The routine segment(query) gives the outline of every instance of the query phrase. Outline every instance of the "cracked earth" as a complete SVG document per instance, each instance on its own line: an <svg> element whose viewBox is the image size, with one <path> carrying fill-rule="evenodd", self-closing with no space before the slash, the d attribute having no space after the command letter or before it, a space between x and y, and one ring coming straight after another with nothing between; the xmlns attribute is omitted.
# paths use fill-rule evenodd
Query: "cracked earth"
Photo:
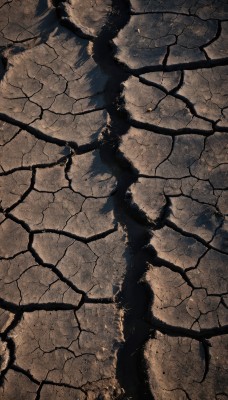
<svg viewBox="0 0 228 400"><path fill-rule="evenodd" d="M227 69L228 8L226 0L173 0L168 2L151 0L78 0L54 1L0 0L0 328L0 400L225 400L228 396L227 376L228 324L227 314L228 212L228 139Z"/></svg>

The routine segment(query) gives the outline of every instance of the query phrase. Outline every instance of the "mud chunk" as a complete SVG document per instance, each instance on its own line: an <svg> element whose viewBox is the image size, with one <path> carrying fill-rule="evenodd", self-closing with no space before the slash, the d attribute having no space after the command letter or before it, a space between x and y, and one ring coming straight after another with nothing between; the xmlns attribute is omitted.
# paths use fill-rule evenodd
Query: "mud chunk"
<svg viewBox="0 0 228 400"><path fill-rule="evenodd" d="M138 78L134 77L130 77L124 84L123 96L125 104L125 107L129 115L130 120L135 123L139 122L145 124L145 129L149 125L152 130L156 127L167 129L169 133L171 130L180 131L192 129L193 130L211 131L212 127L210 122L193 114L188 106L182 99L175 97L175 95L169 94L158 88L153 86L149 86L140 82ZM147 112L148 108L151 108L151 112Z"/></svg>
<svg viewBox="0 0 228 400"><path fill-rule="evenodd" d="M70 0L72 1L61 2L60 9L62 17L62 21L65 25L70 27L74 29L78 34L78 32L83 36L89 38L95 38L100 32L102 28L105 24L112 9L112 4L111 0L99 0L95 2L92 2L89 0L84 1L83 3L79 0Z"/></svg>
<svg viewBox="0 0 228 400"><path fill-rule="evenodd" d="M210 340L211 347L209 348L210 358L210 363L208 372L204 381L203 379L205 367L205 352L202 343L190 338L182 337L173 337L157 333L156 338L149 341L146 346L144 354L147 362L148 370L148 376L151 390L156 400L166 400L168 395L169 399L174 400L178 397L185 400L189 397L193 400L197 400L200 396L201 399L216 398L216 394L227 391L226 375L227 363L225 356L227 349L227 338L222 336L215 337Z"/></svg>
<svg viewBox="0 0 228 400"><path fill-rule="evenodd" d="M20 400L35 400L37 394L38 386L27 377L23 374L17 371L11 370L9 370L4 380L3 386L0 389L1 400L15 400L15 398L19 399Z"/></svg>
<svg viewBox="0 0 228 400"><path fill-rule="evenodd" d="M191 62L202 61L206 60L205 55L201 49L201 46L205 45L216 36L217 28L217 21L209 20L201 20L194 16L183 15L175 13L172 8L172 13L160 13L136 15L132 15L128 24L122 29L114 40L117 50L117 59L128 66L132 70L136 70L145 67L160 67L167 58L167 65L187 64ZM135 34L136 29L140 29L140 33ZM167 57L167 50L169 47L170 51Z"/></svg>
<svg viewBox="0 0 228 400"><path fill-rule="evenodd" d="M24 229L18 224L11 220L7 219L1 223L0 228L0 253L1 257L5 258L12 257L18 253L25 251L27 248L29 240L29 236L25 229Z"/></svg>

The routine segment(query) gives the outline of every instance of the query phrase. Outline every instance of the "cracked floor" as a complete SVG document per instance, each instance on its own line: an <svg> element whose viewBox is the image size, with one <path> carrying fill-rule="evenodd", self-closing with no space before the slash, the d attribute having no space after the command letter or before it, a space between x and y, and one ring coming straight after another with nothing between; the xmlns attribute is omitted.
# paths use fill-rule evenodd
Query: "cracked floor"
<svg viewBox="0 0 228 400"><path fill-rule="evenodd" d="M64 0L0 0L0 312L0 400L225 400L228 396L227 376L228 324L227 314L228 212L228 136L227 72L228 8L226 0L173 0L169 2L150 0Z"/></svg>

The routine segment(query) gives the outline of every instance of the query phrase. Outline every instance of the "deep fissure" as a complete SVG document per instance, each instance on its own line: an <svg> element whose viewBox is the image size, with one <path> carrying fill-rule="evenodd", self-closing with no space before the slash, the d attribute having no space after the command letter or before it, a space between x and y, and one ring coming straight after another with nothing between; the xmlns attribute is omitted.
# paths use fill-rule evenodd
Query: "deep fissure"
<svg viewBox="0 0 228 400"><path fill-rule="evenodd" d="M131 170L122 168L118 165L117 156L119 143L122 135L126 134L130 127L130 123L125 112L122 112L119 103L123 83L130 75L126 69L114 59L114 49L111 41L127 23L130 17L130 5L128 1L114 0L112 11L106 24L97 38L94 42L94 60L108 76L108 81L105 90L107 108L111 121L110 125L106 131L100 149L101 159L108 165L117 179L117 190L113 197L114 201L114 212L117 220L123 227L127 229L129 244L133 254L133 265L128 265L126 275L121 292L116 300L125 312L124 323L124 331L125 343L118 353L117 377L125 392L119 398L143 399L147 400L152 399L147 382L145 366L143 356L143 346L151 335L151 327L146 321L146 317L149 301L151 295L144 284L138 282L142 279L147 267L146 262L147 256L142 248L148 243L150 235L147 227L141 225L131 216L131 212L125 198L128 187L136 180L136 176Z"/></svg>

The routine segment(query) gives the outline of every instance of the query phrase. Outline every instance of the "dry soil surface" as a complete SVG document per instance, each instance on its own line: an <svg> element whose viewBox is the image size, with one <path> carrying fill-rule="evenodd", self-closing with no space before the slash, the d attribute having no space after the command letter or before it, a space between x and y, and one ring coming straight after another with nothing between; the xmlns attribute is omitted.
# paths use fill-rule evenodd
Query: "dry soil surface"
<svg viewBox="0 0 228 400"><path fill-rule="evenodd" d="M228 292L227 280L228 254L228 66L228 6L226 0L95 0L0 0L0 307L0 400L225 400L228 396L227 374Z"/></svg>

